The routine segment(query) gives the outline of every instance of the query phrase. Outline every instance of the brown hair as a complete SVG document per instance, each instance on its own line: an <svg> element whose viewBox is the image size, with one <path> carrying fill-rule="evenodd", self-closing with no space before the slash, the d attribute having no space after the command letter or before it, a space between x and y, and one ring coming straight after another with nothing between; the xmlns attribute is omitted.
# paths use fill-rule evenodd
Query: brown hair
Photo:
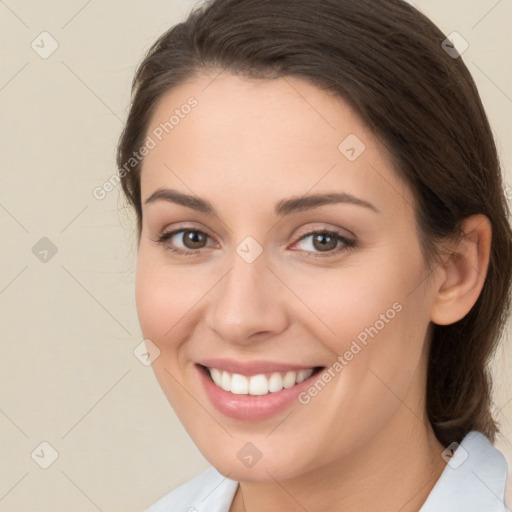
<svg viewBox="0 0 512 512"><path fill-rule="evenodd" d="M417 222L427 263L436 255L436 241L457 235L462 219L480 212L490 218L493 234L489 268L483 290L471 311L459 322L446 326L431 325L427 390L427 413L438 440L446 446L453 441L459 442L471 430L478 430L494 441L499 428L491 412L492 383L487 365L498 344L509 308L512 265L512 237L495 142L475 84L460 56L449 55L441 46L446 37L428 18L403 0L211 0L193 10L186 21L171 28L154 43L140 65L133 80L131 109L118 145L117 162L120 169L144 143L149 120L164 92L204 72L224 70L250 78L300 77L342 98L350 104L392 154L397 172L410 187L415 197ZM142 226L142 213L140 192L140 163L130 171L120 174L124 193L136 212L139 242Z"/></svg>

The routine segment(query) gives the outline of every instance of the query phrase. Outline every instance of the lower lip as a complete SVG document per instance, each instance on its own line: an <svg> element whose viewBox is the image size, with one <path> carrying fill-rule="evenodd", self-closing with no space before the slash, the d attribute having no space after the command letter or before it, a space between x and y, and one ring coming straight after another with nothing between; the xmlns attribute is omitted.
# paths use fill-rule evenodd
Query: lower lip
<svg viewBox="0 0 512 512"><path fill-rule="evenodd" d="M299 394L310 386L312 380L316 380L321 373L317 372L300 383L293 386L274 393L270 392L265 395L237 395L226 391L216 385L207 374L203 367L197 366L198 372L206 393L211 402L216 408L220 412L226 416L240 420L251 421L263 420L272 417L288 408L297 398Z"/></svg>

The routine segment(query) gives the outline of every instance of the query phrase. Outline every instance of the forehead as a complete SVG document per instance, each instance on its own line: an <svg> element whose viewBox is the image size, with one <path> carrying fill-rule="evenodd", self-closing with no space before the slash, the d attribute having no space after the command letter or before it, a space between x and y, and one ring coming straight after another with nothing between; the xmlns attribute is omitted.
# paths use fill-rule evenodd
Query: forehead
<svg viewBox="0 0 512 512"><path fill-rule="evenodd" d="M209 197L223 197L231 191L230 199L241 207L253 204L263 209L262 197L267 200L293 195L303 195L311 191L316 193L338 189L362 197L372 195L380 204L411 203L412 198L404 183L397 177L386 149L345 101L301 79L290 77L269 80L249 79L223 73L219 75L201 75L192 81L172 89L162 96L150 121L147 135L153 139L154 147L144 159L142 166L141 183L143 201L156 187L167 186Z"/></svg>

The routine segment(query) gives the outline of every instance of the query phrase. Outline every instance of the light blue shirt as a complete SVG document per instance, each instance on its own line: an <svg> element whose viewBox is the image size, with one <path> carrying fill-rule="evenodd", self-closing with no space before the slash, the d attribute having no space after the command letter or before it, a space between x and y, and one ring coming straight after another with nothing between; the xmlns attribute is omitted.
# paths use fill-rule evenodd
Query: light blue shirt
<svg viewBox="0 0 512 512"><path fill-rule="evenodd" d="M488 438L475 430L466 435L451 457L447 457L447 464L419 512L506 512L505 491L508 469L506 460L502 453L489 442ZM211 467L200 474L181 485L160 499L144 512L228 512L237 489L238 483L223 476L215 468Z"/></svg>

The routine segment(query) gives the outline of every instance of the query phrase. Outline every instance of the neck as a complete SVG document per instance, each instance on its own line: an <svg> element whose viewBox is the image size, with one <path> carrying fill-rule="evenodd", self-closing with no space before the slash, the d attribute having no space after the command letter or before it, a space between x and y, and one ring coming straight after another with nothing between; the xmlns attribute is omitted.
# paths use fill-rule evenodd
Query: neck
<svg viewBox="0 0 512 512"><path fill-rule="evenodd" d="M426 418L422 421L405 406L401 406L398 412L382 430L361 448L310 472L285 481L241 482L229 512L255 512L259 511L274 512L285 510L290 512L341 511L345 512L382 511L418 512L445 468L445 463L441 456L444 447L436 438Z"/></svg>

